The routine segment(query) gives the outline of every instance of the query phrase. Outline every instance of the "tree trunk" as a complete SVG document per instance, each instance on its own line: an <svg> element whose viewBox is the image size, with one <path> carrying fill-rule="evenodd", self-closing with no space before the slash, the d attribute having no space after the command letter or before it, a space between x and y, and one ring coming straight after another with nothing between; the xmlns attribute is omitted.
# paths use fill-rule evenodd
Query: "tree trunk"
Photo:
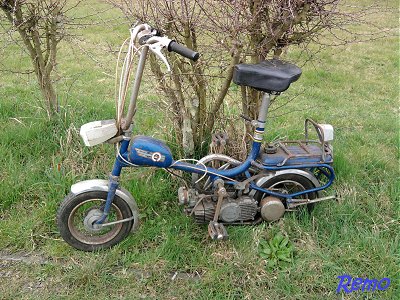
<svg viewBox="0 0 400 300"><path fill-rule="evenodd" d="M39 84L39 86L41 90L42 95L46 102L46 107L48 115L51 116L58 112L58 105L57 96L51 80L49 76L43 76L42 78L38 78Z"/></svg>
<svg viewBox="0 0 400 300"><path fill-rule="evenodd" d="M51 78L52 71L56 64L57 45L60 40L58 33L58 17L61 15L62 5L51 1L51 5L45 9L42 2L28 4L21 1L11 0L3 2L0 7L5 14L8 20L19 34L29 54L37 78L38 84L45 102L45 106L49 117L58 112L58 103L56 93ZM40 21L46 20L45 26ZM44 18L41 14L46 14ZM23 6L26 8L24 11Z"/></svg>

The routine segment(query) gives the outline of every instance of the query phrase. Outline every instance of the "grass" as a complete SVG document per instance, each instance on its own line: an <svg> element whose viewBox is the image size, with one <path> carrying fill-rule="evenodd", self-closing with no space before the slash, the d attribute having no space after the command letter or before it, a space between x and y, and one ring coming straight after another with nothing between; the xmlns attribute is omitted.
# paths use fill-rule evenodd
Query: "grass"
<svg viewBox="0 0 400 300"><path fill-rule="evenodd" d="M147 169L130 170L124 173L122 183L135 197L141 210L142 222L139 231L111 250L94 253L85 253L74 250L60 239L55 223L55 211L73 182L90 178L105 178L112 166L114 151L108 144L85 149L76 131L81 124L98 119L108 119L114 117L113 92L113 79L105 74L103 69L66 43L61 49L57 71L60 79L58 83L61 111L59 118L49 121L44 113L34 77L3 73L0 84L0 253L21 253L44 256L48 263L23 263L0 259L0 299L92 299L96 297L100 299L319 299L396 299L399 292L399 253L398 116L398 38L390 37L382 40L325 50L318 55L315 62L304 67L302 76L289 92L289 96L301 92L299 97L285 109L301 112L278 116L282 111L272 113L266 138L271 139L277 136L300 137L304 117L311 117L335 125L335 169L338 177L334 187L340 201L319 204L311 215L296 216L289 214L276 224L251 227L229 227L230 239L226 242L212 242L207 237L207 228L196 224L182 214L176 200L177 182L171 180L164 172ZM112 74L113 58L105 52L105 40L117 46L127 31L122 25L85 28L81 32L90 42L80 45L99 59L108 74ZM259 253L258 241L268 239L278 232L288 237L294 248L294 262L285 268L268 271ZM335 291L339 280L335 277L347 273L354 277L391 278L392 284L388 290L365 294L337 295ZM151 88L142 89L136 132L163 136L166 129L157 126L157 117L151 109L158 97ZM11 67L28 67L23 53L16 48L6 53L3 59ZM396 13L378 21L387 26L396 26ZM109 19L118 15L117 11L107 11ZM293 50L287 54L294 57L298 52Z"/></svg>

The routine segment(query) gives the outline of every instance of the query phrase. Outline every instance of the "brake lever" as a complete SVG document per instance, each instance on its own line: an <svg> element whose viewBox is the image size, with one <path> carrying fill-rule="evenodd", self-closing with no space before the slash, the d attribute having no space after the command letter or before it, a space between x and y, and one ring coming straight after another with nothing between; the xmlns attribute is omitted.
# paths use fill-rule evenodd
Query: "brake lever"
<svg viewBox="0 0 400 300"><path fill-rule="evenodd" d="M149 49L163 61L167 68L168 72L171 72L171 69L169 64L166 58L161 51L164 47L169 44L170 41L171 40L165 37L157 37L157 42L149 44ZM151 39L150 37L149 42Z"/></svg>

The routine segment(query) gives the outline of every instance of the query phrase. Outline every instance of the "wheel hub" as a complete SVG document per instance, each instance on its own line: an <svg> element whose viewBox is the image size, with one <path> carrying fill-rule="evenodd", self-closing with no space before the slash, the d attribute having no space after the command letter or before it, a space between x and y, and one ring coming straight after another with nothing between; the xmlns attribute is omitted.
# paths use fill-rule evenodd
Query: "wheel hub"
<svg viewBox="0 0 400 300"><path fill-rule="evenodd" d="M98 220L102 217L103 213L100 209L91 209L86 216L84 220L84 226L87 231L92 232L99 232L102 228L101 224L95 224L97 220Z"/></svg>

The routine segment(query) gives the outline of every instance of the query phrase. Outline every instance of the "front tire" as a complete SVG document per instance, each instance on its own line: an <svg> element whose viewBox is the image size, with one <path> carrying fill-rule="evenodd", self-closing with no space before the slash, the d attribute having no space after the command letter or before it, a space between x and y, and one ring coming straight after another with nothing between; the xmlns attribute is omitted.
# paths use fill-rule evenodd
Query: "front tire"
<svg viewBox="0 0 400 300"><path fill-rule="evenodd" d="M70 245L78 250L89 251L93 251L112 247L127 237L133 225L134 220L129 221L99 228L92 228L88 225L100 215L107 198L107 191L89 191L77 195L70 193L63 201L58 209L57 218L57 224L62 238ZM128 204L119 196L115 195L109 215L104 223L112 222L124 219L131 218L133 214Z"/></svg>

